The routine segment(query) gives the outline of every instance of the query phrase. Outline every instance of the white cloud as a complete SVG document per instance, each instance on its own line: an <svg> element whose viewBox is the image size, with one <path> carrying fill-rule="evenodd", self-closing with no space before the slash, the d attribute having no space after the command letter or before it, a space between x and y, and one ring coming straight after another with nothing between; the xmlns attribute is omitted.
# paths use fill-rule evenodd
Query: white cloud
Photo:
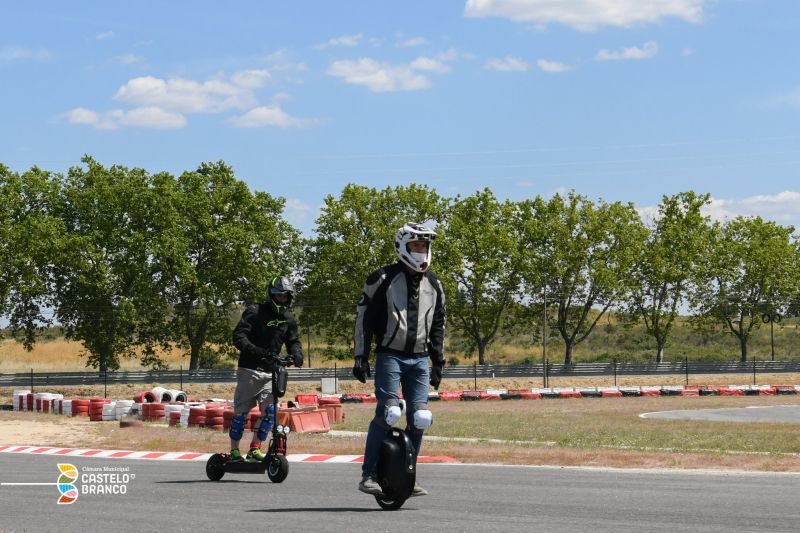
<svg viewBox="0 0 800 533"><path fill-rule="evenodd" d="M359 34L341 36L330 39L325 43L315 45L314 48L319 49L323 49L331 47L354 47L358 46L363 38L363 34L359 33Z"/></svg>
<svg viewBox="0 0 800 533"><path fill-rule="evenodd" d="M505 72L526 72L529 68L528 63L519 58L512 56L506 56L506 59L491 58L487 61L484 68L491 70Z"/></svg>
<svg viewBox="0 0 800 533"><path fill-rule="evenodd" d="M97 112L89 109L78 107L62 115L69 123L92 126L97 129L117 129L124 126L158 129L174 129L183 128L187 122L186 118L179 113L170 112L156 107L141 107L128 110L114 110L106 112Z"/></svg>
<svg viewBox="0 0 800 533"><path fill-rule="evenodd" d="M303 226L310 221L310 217L315 214L314 208L310 205L298 199L287 198L285 202L284 213L287 220L289 222L296 227ZM318 213L319 209L315 211Z"/></svg>
<svg viewBox="0 0 800 533"><path fill-rule="evenodd" d="M133 54L127 54L118 58L120 63L127 65L143 62L144 61L144 57Z"/></svg>
<svg viewBox="0 0 800 533"><path fill-rule="evenodd" d="M649 58L654 56L659 52L658 44L654 41L648 41L640 48L636 46L626 47L619 51L611 51L603 49L598 52L595 57L596 61L630 60L636 60Z"/></svg>
<svg viewBox="0 0 800 533"><path fill-rule="evenodd" d="M304 63L293 61L290 57L290 53L287 49L282 48L264 57L263 60L267 62L271 71L306 71L307 67Z"/></svg>
<svg viewBox="0 0 800 533"><path fill-rule="evenodd" d="M451 67L438 60L425 57L419 57L410 64L411 69L426 71L439 74L447 73L451 71Z"/></svg>
<svg viewBox="0 0 800 533"><path fill-rule="evenodd" d="M538 67L545 72L557 73L566 72L572 70L572 67L569 65L564 63L542 59L539 59L537 62Z"/></svg>
<svg viewBox="0 0 800 533"><path fill-rule="evenodd" d="M737 199L711 198L710 203L702 208L701 212L713 220L722 222L733 219L739 216L752 217L759 216L764 219L773 221L782 224L800 225L800 192L794 191L784 191L773 195L758 195ZM653 205L637 209L645 222L655 220L658 216L658 206Z"/></svg>
<svg viewBox="0 0 800 533"><path fill-rule="evenodd" d="M45 61L51 59L52 55L48 50L44 49L33 50L26 48L14 46L8 46L0 49L0 61L13 61L22 60Z"/></svg>
<svg viewBox="0 0 800 533"><path fill-rule="evenodd" d="M398 43L398 47L414 47L421 46L427 44L427 40L423 37L414 37L402 41Z"/></svg>
<svg viewBox="0 0 800 533"><path fill-rule="evenodd" d="M701 22L705 5L710 4L713 0L467 0L463 14L468 17L487 17L491 16L507 18L517 22L545 25L552 23L559 23L581 31L593 31L604 26L627 27L658 22L663 18L674 17L695 23Z"/></svg>
<svg viewBox="0 0 800 533"><path fill-rule="evenodd" d="M235 73L229 79L215 78L202 82L180 78L162 79L148 76L131 79L116 92L114 99L139 106L156 107L181 113L213 113L233 109L246 109L258 104L253 91L264 85L270 74L265 70L248 70Z"/></svg>
<svg viewBox="0 0 800 533"><path fill-rule="evenodd" d="M774 195L759 195L738 199L724 199L712 198L710 205L706 206L704 213L715 220L725 220L734 218L738 216L757 216L780 223L792 223L797 224L800 220L800 192L792 191L784 191Z"/></svg>
<svg viewBox="0 0 800 533"><path fill-rule="evenodd" d="M108 31L97 34L95 37L96 40L106 40L114 38L116 36L114 32L112 31Z"/></svg>
<svg viewBox="0 0 800 533"><path fill-rule="evenodd" d="M419 73L410 65L393 65L377 61L370 58L362 58L356 61L346 60L334 62L327 71L329 75L343 78L348 83L365 86L374 92L415 91L429 88L432 84L427 77Z"/></svg>
<svg viewBox="0 0 800 533"><path fill-rule="evenodd" d="M772 97L765 102L766 107L783 108L788 108L800 110L800 87L794 89Z"/></svg>
<svg viewBox="0 0 800 533"><path fill-rule="evenodd" d="M250 110L242 115L229 119L229 122L235 126L246 128L254 128L272 126L284 128L289 128L294 127L298 128L311 126L316 122L314 119L298 118L290 115L284 111L276 104L265 106L260 106Z"/></svg>

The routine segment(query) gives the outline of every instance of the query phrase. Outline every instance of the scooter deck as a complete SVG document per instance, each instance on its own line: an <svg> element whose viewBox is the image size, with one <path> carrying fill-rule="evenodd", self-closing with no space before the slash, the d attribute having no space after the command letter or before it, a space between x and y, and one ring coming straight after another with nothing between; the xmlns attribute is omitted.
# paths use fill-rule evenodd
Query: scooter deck
<svg viewBox="0 0 800 533"><path fill-rule="evenodd" d="M267 461L251 462L246 462L227 462L224 467L225 473L245 473L262 474L266 471L268 462Z"/></svg>

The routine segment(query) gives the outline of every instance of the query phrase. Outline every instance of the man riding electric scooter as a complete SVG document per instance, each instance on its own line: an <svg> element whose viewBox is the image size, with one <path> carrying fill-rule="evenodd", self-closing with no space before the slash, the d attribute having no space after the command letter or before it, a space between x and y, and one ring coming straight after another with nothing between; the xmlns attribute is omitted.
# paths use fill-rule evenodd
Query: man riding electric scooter
<svg viewBox="0 0 800 533"><path fill-rule="evenodd" d="M277 276L270 281L266 302L247 307L233 333L233 342L240 351L237 372L237 384L234 396L234 413L229 432L231 443L230 461L235 462L254 462L263 461L265 456L260 446L270 433L275 417L272 393L272 370L274 363L274 354L279 354L284 344L295 366L300 368L303 364L303 354L295 319L289 311L294 294L293 284L286 276ZM246 458L242 457L239 447L245 428L249 411L256 405L261 409L261 416L253 431L253 437Z"/></svg>
<svg viewBox="0 0 800 533"><path fill-rule="evenodd" d="M369 361L372 339L376 340L375 393L378 401L374 417L369 425L362 468L362 479L358 486L360 491L379 497L383 495L376 471L385 435L401 417L400 397L398 393L401 388L406 405L407 433L413 446L414 460L420 451L424 431L432 424L432 414L427 405L429 383L438 389L444 365L443 347L445 323L445 297L441 280L429 270L431 259L431 244L438 234L423 225L410 222L399 229L395 238L395 248L399 259L397 263L377 269L367 279L357 306L355 333L355 362L352 374L363 383L371 375ZM425 496L428 492L415 482L410 496ZM432 367L428 366L428 355L432 361Z"/></svg>

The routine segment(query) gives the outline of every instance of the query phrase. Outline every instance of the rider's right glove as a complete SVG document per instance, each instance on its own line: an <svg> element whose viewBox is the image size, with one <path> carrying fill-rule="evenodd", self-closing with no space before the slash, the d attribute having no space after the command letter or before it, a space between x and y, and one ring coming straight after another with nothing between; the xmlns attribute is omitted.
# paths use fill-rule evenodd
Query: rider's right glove
<svg viewBox="0 0 800 533"><path fill-rule="evenodd" d="M370 365L367 356L356 356L354 366L352 371L355 378L359 380L362 383L366 383L366 377L371 377Z"/></svg>

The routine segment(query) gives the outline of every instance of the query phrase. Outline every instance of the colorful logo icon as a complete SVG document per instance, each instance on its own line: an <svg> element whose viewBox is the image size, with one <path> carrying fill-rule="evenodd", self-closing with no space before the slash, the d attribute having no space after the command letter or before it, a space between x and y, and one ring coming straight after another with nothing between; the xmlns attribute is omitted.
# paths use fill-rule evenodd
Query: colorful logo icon
<svg viewBox="0 0 800 533"><path fill-rule="evenodd" d="M59 463L57 465L60 472L57 482L57 487L60 493L60 496L57 502L60 505L66 505L74 503L78 498L79 492L75 484L79 476L78 472L75 466L71 464Z"/></svg>

